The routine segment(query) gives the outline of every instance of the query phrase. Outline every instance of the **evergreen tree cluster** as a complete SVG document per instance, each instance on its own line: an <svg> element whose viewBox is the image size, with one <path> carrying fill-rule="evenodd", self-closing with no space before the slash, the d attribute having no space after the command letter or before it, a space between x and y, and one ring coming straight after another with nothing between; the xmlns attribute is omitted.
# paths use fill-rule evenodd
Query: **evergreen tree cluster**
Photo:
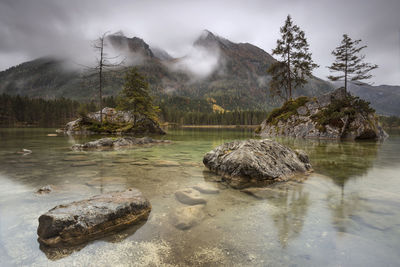
<svg viewBox="0 0 400 267"><path fill-rule="evenodd" d="M79 102L63 98L51 100L40 99L17 96L13 96L2 94L0 97L0 125L5 126L53 126L60 125L72 119L77 115L77 111L80 105Z"/></svg>
<svg viewBox="0 0 400 267"><path fill-rule="evenodd" d="M121 110L127 111L131 111L135 115L144 115L154 120L157 120L157 116L158 108L153 103L153 98L150 94L150 90L148 82L145 79L145 77L138 73L137 68L131 68L127 73L125 77L125 83L121 92L117 100L117 108Z"/></svg>
<svg viewBox="0 0 400 267"><path fill-rule="evenodd" d="M68 122L77 118L82 113L94 112L98 109L95 101L81 103L75 100L64 98L53 99L31 98L25 96L1 94L0 97L0 126L4 127L23 126L59 127L64 125ZM110 107L116 107L115 100L113 97L103 98L104 103Z"/></svg>
<svg viewBox="0 0 400 267"><path fill-rule="evenodd" d="M93 101L89 102L80 102L66 98L50 99L32 98L2 94L0 97L0 126L5 127L21 127L25 126L56 127L60 127L82 115L99 110L97 102ZM212 108L208 102L204 100L193 100L186 98L179 97L171 100L174 105L165 104L161 105L160 113L160 119L164 122L189 125L256 125L261 123L266 117L268 112L264 111L237 111L213 112ZM103 98L104 106L116 108L118 100L113 97Z"/></svg>

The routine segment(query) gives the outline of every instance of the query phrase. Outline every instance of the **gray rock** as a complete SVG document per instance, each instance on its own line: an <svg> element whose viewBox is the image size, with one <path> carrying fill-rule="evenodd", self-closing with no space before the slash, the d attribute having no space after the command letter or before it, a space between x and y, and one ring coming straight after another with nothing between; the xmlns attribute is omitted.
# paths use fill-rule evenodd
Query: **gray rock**
<svg viewBox="0 0 400 267"><path fill-rule="evenodd" d="M377 122L375 117L373 114L369 114L366 116L357 113L355 119L348 125L348 129L343 136L343 138L348 139L374 139L378 136L380 136L379 140L380 139L384 139L388 137L387 133L383 129Z"/></svg>
<svg viewBox="0 0 400 267"><path fill-rule="evenodd" d="M37 231L39 237L38 240L41 244L51 247L74 246L103 236L108 233L124 229L143 220L147 219L151 210L151 206L148 200L136 189L129 189L122 192L112 192L101 195L95 196L86 200L79 201L64 205L60 205L55 207L39 217L39 225Z"/></svg>
<svg viewBox="0 0 400 267"><path fill-rule="evenodd" d="M218 194L219 192L220 191L216 188L210 185L206 184L199 184L193 187L193 188L201 193L206 194Z"/></svg>
<svg viewBox="0 0 400 267"><path fill-rule="evenodd" d="M175 192L175 196L179 202L183 203L184 204L190 205L205 204L206 202L207 201L203 198L202 197L199 192L193 189L189 188L181 190Z"/></svg>
<svg viewBox="0 0 400 267"><path fill-rule="evenodd" d="M72 150L78 151L93 150L109 150L123 148L138 146L138 145L155 144L170 143L170 140L158 140L147 137L140 138L128 137L121 137L116 139L110 138L103 138L83 144L76 144L72 146Z"/></svg>
<svg viewBox="0 0 400 267"><path fill-rule="evenodd" d="M309 110L311 114L315 114L316 112L320 107L319 103L314 100L310 100L312 101L307 102L305 105L308 110Z"/></svg>
<svg viewBox="0 0 400 267"><path fill-rule="evenodd" d="M308 109L304 106L302 106L297 109L297 113L300 115L307 115L308 113Z"/></svg>
<svg viewBox="0 0 400 267"><path fill-rule="evenodd" d="M233 188L242 188L252 186L259 186L271 184L276 182L285 181L293 177L297 174L303 174L311 171L311 166L304 152L297 152L277 142L268 139L260 140L251 140L229 142L219 146L205 155L203 159L204 165L212 171L222 176L223 180L227 181Z"/></svg>
<svg viewBox="0 0 400 267"><path fill-rule="evenodd" d="M172 222L175 227L181 230L187 230L198 224L205 216L204 209L204 205L192 205L194 206L190 206L180 207L176 209L172 216Z"/></svg>
<svg viewBox="0 0 400 267"><path fill-rule="evenodd" d="M320 95L322 96L317 97L317 101L320 107L324 107L328 106L331 102L331 95L329 94L323 94L325 95Z"/></svg>

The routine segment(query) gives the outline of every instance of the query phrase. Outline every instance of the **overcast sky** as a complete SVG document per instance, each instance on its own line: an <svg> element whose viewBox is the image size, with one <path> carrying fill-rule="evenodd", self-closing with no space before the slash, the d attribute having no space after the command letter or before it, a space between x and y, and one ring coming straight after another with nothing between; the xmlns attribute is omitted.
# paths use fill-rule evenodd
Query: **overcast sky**
<svg viewBox="0 0 400 267"><path fill-rule="evenodd" d="M94 1L76 0L0 0L0 70L42 56L54 54L63 55L76 59L92 56L89 42L105 31L115 32L120 30L129 37L136 36L143 38L150 45L162 47L175 57L182 56L189 51L190 46L203 29L207 29L216 34L235 42L249 42L271 53L279 36L279 27L283 24L287 14L291 14L296 24L305 31L314 59L320 66L313 74L324 79L329 73L326 67L334 60L330 53L339 43L343 33L348 33L353 39L361 38L368 48L364 50L367 62L378 64L379 68L372 73L376 76L371 80L377 84L385 84L400 85L400 0L271 0L245 0L241 1L231 0L196 1L184 0L146 0L138 1L98 0Z"/></svg>

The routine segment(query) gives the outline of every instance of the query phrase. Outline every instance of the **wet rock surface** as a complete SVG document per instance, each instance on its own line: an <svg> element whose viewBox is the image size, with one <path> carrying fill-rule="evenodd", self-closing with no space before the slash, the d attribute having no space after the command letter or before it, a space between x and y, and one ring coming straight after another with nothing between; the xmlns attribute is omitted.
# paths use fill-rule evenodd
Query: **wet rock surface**
<svg viewBox="0 0 400 267"><path fill-rule="evenodd" d="M132 147L140 145L161 144L170 143L170 140L159 140L148 137L139 138L129 137L122 137L118 138L103 138L83 144L76 144L72 146L72 150L78 151L93 150L109 150Z"/></svg>
<svg viewBox="0 0 400 267"><path fill-rule="evenodd" d="M295 151L277 142L268 139L260 140L251 140L229 142L219 146L206 154L203 159L204 165L212 171L222 176L222 179L227 182L234 188L244 188L252 186L261 186L296 178L296 175L307 174L312 170L307 156L305 152L299 150Z"/></svg>
<svg viewBox="0 0 400 267"><path fill-rule="evenodd" d="M95 196L86 200L74 202L64 205L60 205L55 207L39 217L39 225L37 231L39 243L44 246L53 247L75 246L104 236L109 233L121 230L147 219L151 210L150 202L145 198L139 190L133 188L120 192L112 192Z"/></svg>
<svg viewBox="0 0 400 267"><path fill-rule="evenodd" d="M288 112L277 117L275 121L264 120L261 125L259 134L264 137L286 136L291 137L327 139L345 139L349 140L364 139L369 139L382 140L388 137L387 133L383 129L380 124L374 111L366 108L362 105L358 108L357 106L360 101L352 97L346 92L344 88L340 88L315 98L308 98L305 104L297 108L295 112ZM340 102L344 106L339 108Z"/></svg>

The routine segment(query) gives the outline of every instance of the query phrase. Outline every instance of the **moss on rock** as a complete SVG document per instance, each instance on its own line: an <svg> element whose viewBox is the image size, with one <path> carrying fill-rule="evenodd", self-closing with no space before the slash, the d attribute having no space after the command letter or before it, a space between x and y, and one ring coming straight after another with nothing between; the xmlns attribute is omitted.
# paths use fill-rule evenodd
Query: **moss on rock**
<svg viewBox="0 0 400 267"><path fill-rule="evenodd" d="M317 113L311 116L311 119L317 123L317 128L322 132L326 132L326 126L330 125L334 127L341 128L345 125L344 117L348 119L348 125L355 119L357 113L364 115L367 115L376 111L369 106L370 103L357 97L351 95L347 95L344 99L333 100L326 108L322 109Z"/></svg>
<svg viewBox="0 0 400 267"><path fill-rule="evenodd" d="M267 122L272 124L275 125L280 121L285 121L291 117L293 115L298 115L297 110L300 107L305 105L305 103L309 101L308 97L303 96L296 99L285 102L282 107L272 110L268 117L267 118Z"/></svg>

